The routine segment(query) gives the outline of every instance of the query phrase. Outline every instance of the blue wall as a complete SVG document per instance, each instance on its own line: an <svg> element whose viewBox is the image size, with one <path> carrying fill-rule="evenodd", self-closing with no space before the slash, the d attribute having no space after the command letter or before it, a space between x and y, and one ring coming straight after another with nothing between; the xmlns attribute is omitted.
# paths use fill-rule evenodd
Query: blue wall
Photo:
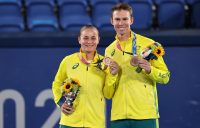
<svg viewBox="0 0 200 128"><path fill-rule="evenodd" d="M0 48L0 128L27 128L54 127L58 126L59 113L52 99L51 89L51 85L60 62L64 56L79 50L78 48ZM200 96L199 92L200 88L200 80L199 76L200 70L200 62L199 57L200 51L200 47L167 47L166 50L165 60L171 72L171 79L168 85L159 85L158 87L160 115L161 115L160 122L160 128L198 128L200 124ZM102 55L104 51L104 47L100 47L99 51Z"/></svg>
<svg viewBox="0 0 200 128"><path fill-rule="evenodd" d="M168 85L169 86L158 86L159 95L160 111L161 117L160 122L161 128L198 128L200 124L200 92L199 94L200 86L200 75L199 77L200 70L199 65L200 67L200 62L199 58L200 52L200 47L177 47L173 48L167 48L166 51L167 55L165 56L166 58L166 62L169 67L171 71L171 79Z"/></svg>

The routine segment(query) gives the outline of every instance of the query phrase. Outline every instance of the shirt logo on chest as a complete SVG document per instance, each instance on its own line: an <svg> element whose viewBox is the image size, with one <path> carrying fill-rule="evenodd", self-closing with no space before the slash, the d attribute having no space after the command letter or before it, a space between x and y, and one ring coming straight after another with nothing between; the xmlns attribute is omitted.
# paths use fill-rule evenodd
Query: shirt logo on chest
<svg viewBox="0 0 200 128"><path fill-rule="evenodd" d="M72 69L76 69L79 65L79 63L75 63L72 67Z"/></svg>
<svg viewBox="0 0 200 128"><path fill-rule="evenodd" d="M115 49L113 49L112 53L111 51L111 56L114 56L115 52Z"/></svg>

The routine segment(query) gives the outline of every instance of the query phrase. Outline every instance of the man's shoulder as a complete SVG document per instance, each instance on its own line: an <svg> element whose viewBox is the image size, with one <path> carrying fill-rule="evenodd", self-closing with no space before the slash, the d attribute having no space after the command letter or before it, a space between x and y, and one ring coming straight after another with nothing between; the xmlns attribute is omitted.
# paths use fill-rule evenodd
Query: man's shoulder
<svg viewBox="0 0 200 128"><path fill-rule="evenodd" d="M148 37L138 34L137 33L137 38L141 40L145 40L149 41L154 42L154 40Z"/></svg>
<svg viewBox="0 0 200 128"><path fill-rule="evenodd" d="M116 46L116 40L115 40L107 46L106 49L110 49Z"/></svg>
<svg viewBox="0 0 200 128"><path fill-rule="evenodd" d="M137 33L137 38L139 42L146 45L151 44L155 42L154 40L145 36L138 34Z"/></svg>

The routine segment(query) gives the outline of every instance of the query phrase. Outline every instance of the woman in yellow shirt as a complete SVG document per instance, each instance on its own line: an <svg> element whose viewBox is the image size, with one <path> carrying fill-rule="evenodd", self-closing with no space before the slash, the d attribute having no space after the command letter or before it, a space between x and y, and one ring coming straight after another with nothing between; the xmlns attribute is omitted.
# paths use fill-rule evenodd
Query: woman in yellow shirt
<svg viewBox="0 0 200 128"><path fill-rule="evenodd" d="M102 64L103 56L97 53L96 49L100 39L98 29L92 25L88 25L81 28L79 38L78 36L78 41L81 46L80 51L67 56L63 59L53 82L52 89L54 97L54 101L61 110L60 128L82 127L93 128L105 128L105 105L104 96L109 97L110 93L109 89L113 89L117 80L118 76L118 72L119 68L117 63L113 61L109 64L108 63L108 68L104 69L103 62ZM69 78L75 78L79 80L81 85L80 90L76 98L73 103L73 106L69 106L65 101L65 99L60 88L65 80Z"/></svg>

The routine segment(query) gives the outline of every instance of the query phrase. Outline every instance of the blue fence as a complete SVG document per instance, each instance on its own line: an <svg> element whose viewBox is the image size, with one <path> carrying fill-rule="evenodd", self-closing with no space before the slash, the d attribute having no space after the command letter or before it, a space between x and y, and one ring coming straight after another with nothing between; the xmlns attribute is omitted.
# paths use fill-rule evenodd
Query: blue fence
<svg viewBox="0 0 200 128"><path fill-rule="evenodd" d="M60 62L63 57L73 52L78 51L78 48L0 48L0 128L51 128L55 128L58 126L59 116L59 111L56 107L52 99L51 85ZM171 72L171 79L168 85L158 85L159 105L161 118L160 119L160 128L197 128L200 124L200 96L199 92L200 88L200 81L199 77L200 69L199 67L200 63L199 59L200 47L167 47L166 50L165 60ZM98 50L102 55L104 51L104 47L100 47ZM109 108L106 115L109 116ZM107 124L109 128L109 119L108 120ZM110 104L106 107L110 108Z"/></svg>

